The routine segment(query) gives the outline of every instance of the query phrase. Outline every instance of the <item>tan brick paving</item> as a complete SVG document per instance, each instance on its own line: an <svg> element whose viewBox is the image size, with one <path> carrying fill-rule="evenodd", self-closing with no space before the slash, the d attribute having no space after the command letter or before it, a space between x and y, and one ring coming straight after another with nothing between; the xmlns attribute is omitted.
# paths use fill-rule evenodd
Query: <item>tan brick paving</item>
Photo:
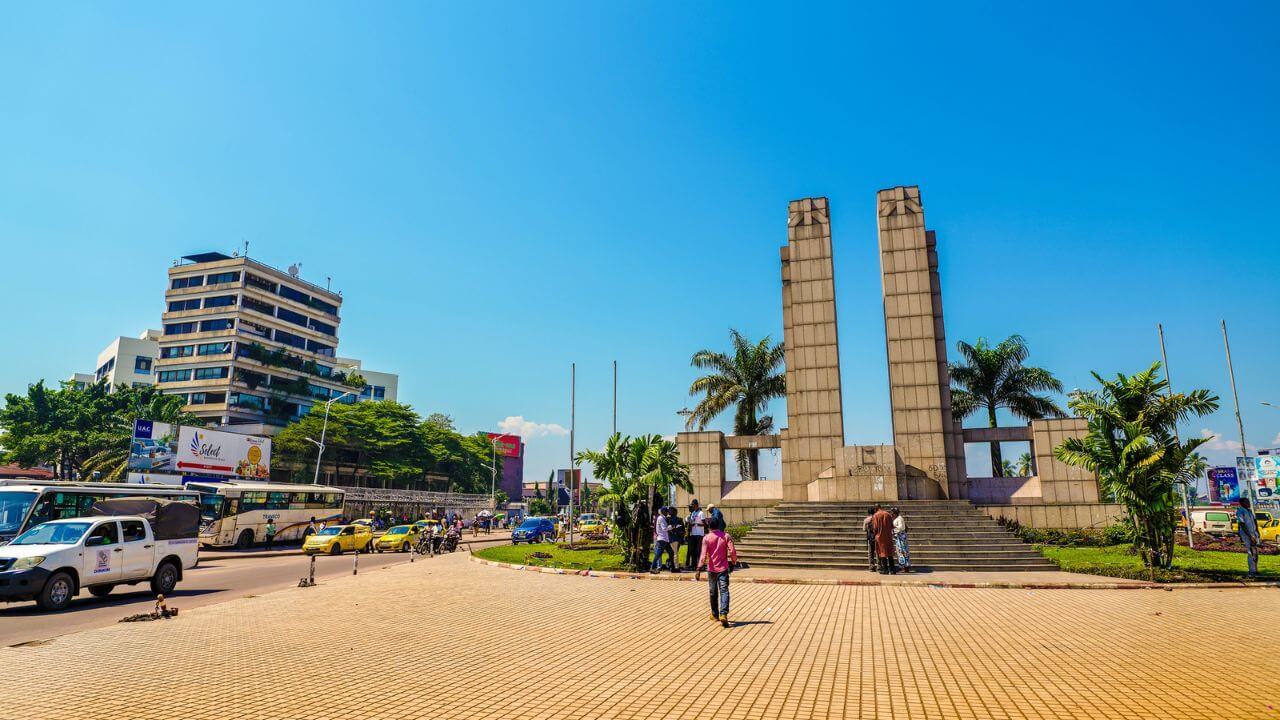
<svg viewBox="0 0 1280 720"><path fill-rule="evenodd" d="M373 571L307 589L295 589L198 609L166 623L126 624L65 636L41 646L0 649L0 719L37 717L214 720L233 718L529 718L711 718L733 720L812 718L1280 718L1280 658L1271 633L1236 633L1231 629L1246 616L1263 629L1280 624L1280 590L1021 590L742 584L733 590L735 628L725 630L709 621L704 586L528 573L471 563L461 554ZM1189 653L1183 643L1191 638L1214 648ZM704 650L695 658L680 654L698 645Z"/></svg>

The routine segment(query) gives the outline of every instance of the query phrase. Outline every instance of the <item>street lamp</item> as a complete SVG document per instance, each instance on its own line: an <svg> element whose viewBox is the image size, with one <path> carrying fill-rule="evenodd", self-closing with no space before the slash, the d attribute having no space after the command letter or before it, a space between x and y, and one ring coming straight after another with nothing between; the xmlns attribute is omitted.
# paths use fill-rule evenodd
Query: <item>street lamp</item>
<svg viewBox="0 0 1280 720"><path fill-rule="evenodd" d="M497 435L490 438L492 447L491 468L491 499L495 498L496 490L496 445L499 440L509 436L505 435ZM496 498L494 501L494 509L496 512Z"/></svg>
<svg viewBox="0 0 1280 720"><path fill-rule="evenodd" d="M1280 410L1280 406L1271 403L1266 401L1262 401L1261 403L1262 405L1270 407L1274 409Z"/></svg>
<svg viewBox="0 0 1280 720"><path fill-rule="evenodd" d="M355 391L346 391L340 395L332 398L325 403L325 411L320 440L318 441L306 436L306 439L317 446L317 459L313 479L313 484L318 484L318 475L323 454L325 447L325 439L327 431L327 423L331 406L335 402L349 395L353 395Z"/></svg>

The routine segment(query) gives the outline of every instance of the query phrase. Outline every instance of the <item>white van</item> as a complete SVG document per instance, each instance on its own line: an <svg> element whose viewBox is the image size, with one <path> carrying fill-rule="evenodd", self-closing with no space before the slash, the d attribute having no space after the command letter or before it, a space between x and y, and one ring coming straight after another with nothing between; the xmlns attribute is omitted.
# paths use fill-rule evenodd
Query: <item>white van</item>
<svg viewBox="0 0 1280 720"><path fill-rule="evenodd" d="M1227 535L1231 533L1231 524L1233 517L1233 513L1226 509L1193 509L1191 513L1192 529L1195 531L1213 535Z"/></svg>
<svg viewBox="0 0 1280 720"><path fill-rule="evenodd" d="M81 589L87 589L96 597L106 596L117 584L135 585L148 580L153 593L170 594L186 570L195 566L198 558L198 542L194 530L186 537L157 540L150 521L141 516L111 516L66 519L43 523L22 534L0 549L0 600L11 601L35 600L43 610L64 610Z"/></svg>

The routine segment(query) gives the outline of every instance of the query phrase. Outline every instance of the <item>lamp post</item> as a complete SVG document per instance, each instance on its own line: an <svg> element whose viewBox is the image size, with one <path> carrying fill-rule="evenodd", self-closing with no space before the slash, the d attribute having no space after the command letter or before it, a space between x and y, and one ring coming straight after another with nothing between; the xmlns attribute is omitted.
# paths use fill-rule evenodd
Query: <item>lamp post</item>
<svg viewBox="0 0 1280 720"><path fill-rule="evenodd" d="M492 447L491 468L491 499L496 497L496 445L499 440L509 436L505 434L490 437ZM494 502L494 509L496 512L496 499Z"/></svg>
<svg viewBox="0 0 1280 720"><path fill-rule="evenodd" d="M327 432L327 423L331 406L335 402L348 395L353 395L354 391L347 391L325 402L325 412L322 427L322 432L319 442L309 437L305 438L317 446L317 458L313 478L313 484L318 484L318 475L323 454L325 447L325 439Z"/></svg>

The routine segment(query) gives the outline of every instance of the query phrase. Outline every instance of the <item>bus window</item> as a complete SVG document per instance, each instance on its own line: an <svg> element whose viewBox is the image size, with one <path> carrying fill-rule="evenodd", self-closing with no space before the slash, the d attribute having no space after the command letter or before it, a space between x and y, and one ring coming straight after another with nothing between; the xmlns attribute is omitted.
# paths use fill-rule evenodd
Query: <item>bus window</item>
<svg viewBox="0 0 1280 720"><path fill-rule="evenodd" d="M288 509L290 493L284 492L267 492L266 510L275 510Z"/></svg>
<svg viewBox="0 0 1280 720"><path fill-rule="evenodd" d="M220 495L216 493L203 493L200 497L200 504L201 518L202 522L213 522L218 520L223 516L224 502L224 498Z"/></svg>
<svg viewBox="0 0 1280 720"><path fill-rule="evenodd" d="M289 509L306 509L308 506L307 501L308 493L290 493Z"/></svg>
<svg viewBox="0 0 1280 720"><path fill-rule="evenodd" d="M241 512L245 512L264 509L267 504L267 493L260 491L246 491L242 493L240 502Z"/></svg>

